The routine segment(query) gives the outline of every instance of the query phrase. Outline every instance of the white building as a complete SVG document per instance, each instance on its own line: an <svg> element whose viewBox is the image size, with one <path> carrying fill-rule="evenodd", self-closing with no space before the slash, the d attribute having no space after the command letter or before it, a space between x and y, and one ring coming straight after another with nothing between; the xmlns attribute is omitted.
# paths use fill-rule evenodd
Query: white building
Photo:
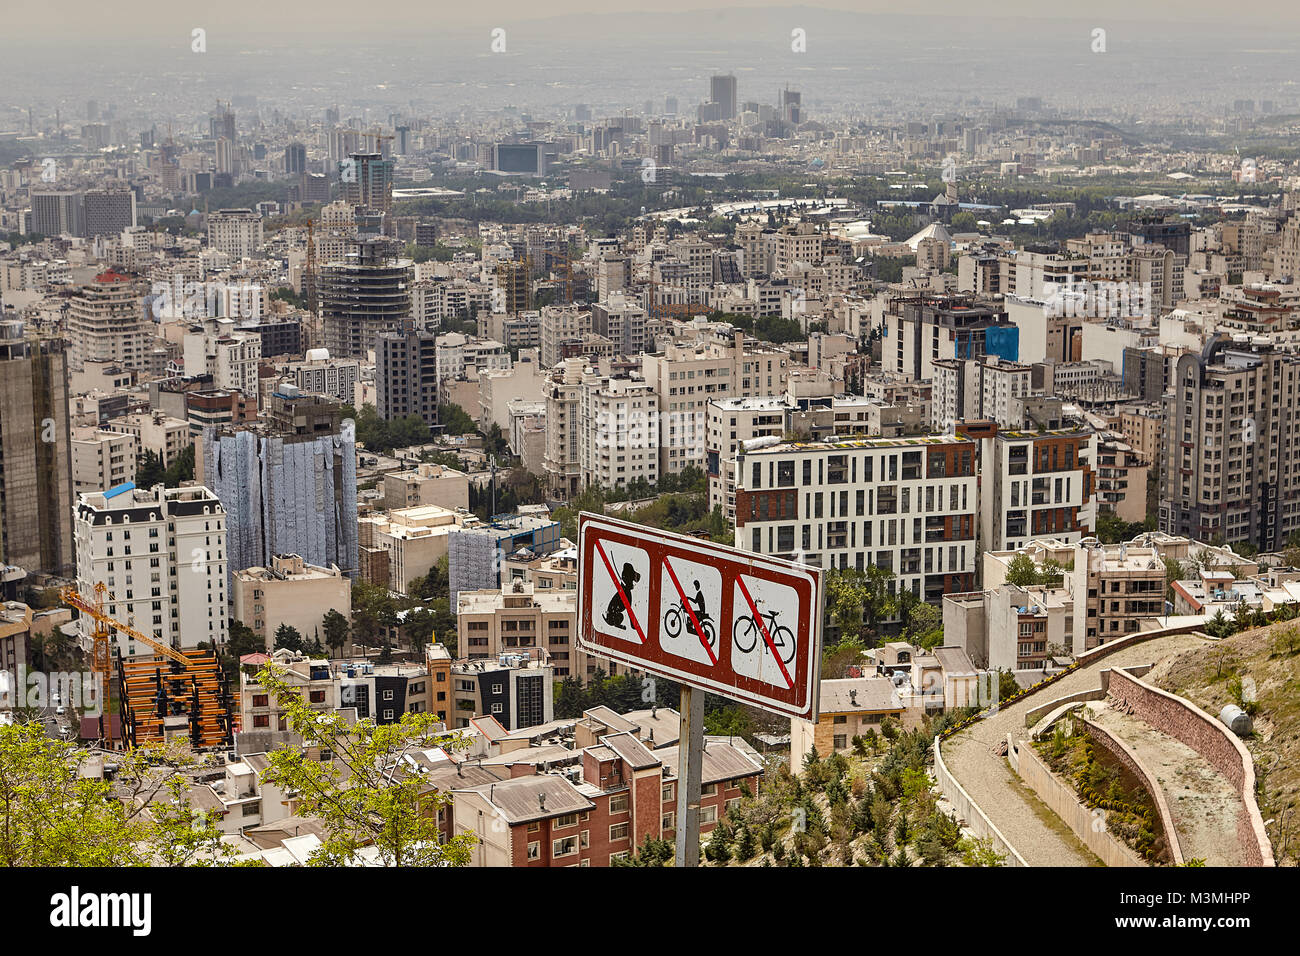
<svg viewBox="0 0 1300 956"><path fill-rule="evenodd" d="M250 209L224 209L208 215L208 239L210 247L229 256L234 260L252 257L263 242L263 229L261 217Z"/></svg>
<svg viewBox="0 0 1300 956"><path fill-rule="evenodd" d="M651 485L657 483L659 475L659 413L654 387L641 379L603 377L593 371L583 376L580 394L580 419L583 437L581 444L581 477L584 485L597 485L609 489L622 487L639 478Z"/></svg>
<svg viewBox="0 0 1300 956"><path fill-rule="evenodd" d="M139 440L133 435L87 427L74 429L71 438L73 489L74 494L104 491L121 484L134 481L136 474L136 461L139 451Z"/></svg>
<svg viewBox="0 0 1300 956"><path fill-rule="evenodd" d="M88 596L101 581L110 591L107 614L173 647L190 650L203 641L223 645L227 640L226 547L226 518L221 503L209 489L200 485L169 490L158 484L154 488L80 494L75 510L74 536L78 589ZM153 655L153 650L116 631L114 641L123 657ZM94 622L84 616L79 621L84 646L90 647Z"/></svg>
<svg viewBox="0 0 1300 956"><path fill-rule="evenodd" d="M185 335L183 348L185 373L189 376L212 375L214 388L237 390L248 396L256 396L258 392L258 368L261 358L261 337L257 332L237 331L234 320L227 318L205 319L200 328Z"/></svg>
<svg viewBox="0 0 1300 956"><path fill-rule="evenodd" d="M978 560L976 537L979 509L979 479L976 472L976 442L962 436L926 436L907 438L873 438L801 443L784 442L745 451L738 456L735 511L736 545L744 550L798 559L814 567L865 569L870 564L894 573L890 590L908 590L925 601L937 604L944 593L971 589Z"/></svg>

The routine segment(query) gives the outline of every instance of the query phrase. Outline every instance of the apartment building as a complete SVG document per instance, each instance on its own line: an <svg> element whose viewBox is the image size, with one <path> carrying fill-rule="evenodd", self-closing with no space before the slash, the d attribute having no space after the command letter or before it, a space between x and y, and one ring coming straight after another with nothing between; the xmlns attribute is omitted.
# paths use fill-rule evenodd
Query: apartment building
<svg viewBox="0 0 1300 956"><path fill-rule="evenodd" d="M1186 354L1177 359L1170 387L1163 400L1164 429L1161 455L1160 530L1205 541L1220 536L1230 543L1248 542L1263 551L1279 550L1300 527L1300 421L1296 387L1300 386L1300 357L1275 349L1268 340L1240 334L1210 342L1200 355Z"/></svg>
<svg viewBox="0 0 1300 956"><path fill-rule="evenodd" d="M398 593L405 593L411 581L424 576L449 552L449 534L466 525L477 524L477 518L436 504L424 504L397 508L384 512L361 515L358 519L358 546L365 570L364 578Z"/></svg>
<svg viewBox="0 0 1300 956"><path fill-rule="evenodd" d="M144 286L131 277L109 270L96 276L94 281L82 287L78 293L69 298L66 324L69 367L80 371L87 362L109 363L143 371L149 368L148 352L153 348L153 333L142 306Z"/></svg>
<svg viewBox="0 0 1300 956"><path fill-rule="evenodd" d="M139 451L149 450L157 454L162 465L166 467L172 463L178 454L193 443L194 437L190 422L155 411L134 413L108 419L102 426L104 430L133 436L136 440Z"/></svg>
<svg viewBox="0 0 1300 956"><path fill-rule="evenodd" d="M990 354L1011 362L1019 361L1019 331L999 305L981 303L972 296L923 296L898 297L891 300L883 318L885 331L881 362L885 372L901 375L915 382L934 381L934 362L941 359L982 360Z"/></svg>
<svg viewBox="0 0 1300 956"><path fill-rule="evenodd" d="M423 462L408 470L387 473L383 477L382 486L384 505L388 510L403 509L433 505L449 511L468 510L469 496L469 478L466 473L435 463Z"/></svg>
<svg viewBox="0 0 1300 956"><path fill-rule="evenodd" d="M1065 429L1034 431L1004 430L992 426L980 436L980 548L995 551L1015 550L1031 539L1050 536L1076 543L1096 528L1095 468L1097 439L1092 429ZM966 430L974 436L974 425Z"/></svg>
<svg viewBox="0 0 1300 956"><path fill-rule="evenodd" d="M941 359L931 362L934 373L930 425L937 432L949 432L957 422L970 419L992 420L1002 427L1017 427L1021 424L1015 417L1015 399L1033 394L1032 369L1029 365L1006 361L995 356L987 356L981 361L973 360Z"/></svg>
<svg viewBox="0 0 1300 956"><path fill-rule="evenodd" d="M237 261L253 257L263 242L263 224L260 216L249 208L220 210L208 216L208 246Z"/></svg>
<svg viewBox="0 0 1300 956"><path fill-rule="evenodd" d="M1053 659L1077 653L1083 649L1082 643L1076 648L1074 638L1074 597L1067 587L1034 586L1024 587L1002 584L982 591L945 595L943 603L945 641L963 649L976 666L993 671L1044 672L1052 665Z"/></svg>
<svg viewBox="0 0 1300 956"><path fill-rule="evenodd" d="M564 357L563 348L567 343L580 342L585 334L592 332L592 312L573 306L545 306L540 311L540 334L541 344L540 357L542 365L547 368L555 367Z"/></svg>
<svg viewBox="0 0 1300 956"><path fill-rule="evenodd" d="M206 319L184 336L183 348L185 375L192 377L209 375L215 388L236 390L254 397L258 394L258 371L262 356L260 334L236 330L234 320L228 318Z"/></svg>
<svg viewBox="0 0 1300 956"><path fill-rule="evenodd" d="M356 384L361 378L360 362L356 359L332 359L326 349L314 349L307 352L304 361L287 363L283 368L283 372L302 393L323 395L345 404L351 404L354 398Z"/></svg>
<svg viewBox="0 0 1300 956"><path fill-rule="evenodd" d="M619 294L608 301L593 305L591 311L591 331L610 340L621 355L634 356L641 354L651 344L646 310L635 302Z"/></svg>
<svg viewBox="0 0 1300 956"><path fill-rule="evenodd" d="M645 839L675 839L677 789L681 760L677 746L650 751L632 732L603 735L596 744L573 753L562 766L541 772L521 754L508 779L453 790L454 831L477 836L470 865L533 867L572 866L608 866L631 855ZM727 738L706 737L702 756L700 834L709 834L729 808L738 804L744 790L756 793L763 768L756 754Z"/></svg>
<svg viewBox="0 0 1300 956"><path fill-rule="evenodd" d="M591 658L578 647L576 636L576 589L541 587L538 580L529 581L512 575L498 588L458 592L456 608L459 651L462 657L471 660L496 658L503 654L524 654L549 663L557 680L573 676L584 683L599 669L612 674L618 666L602 659Z"/></svg>
<svg viewBox="0 0 1300 956"><path fill-rule="evenodd" d="M691 464L698 468L705 459L709 402L716 399L777 396L786 392L790 356L786 351L762 346L746 345L743 333L735 332L727 339L708 339L703 341L670 343L662 352L642 356L642 371L646 382L654 388L660 415L660 474L674 474Z"/></svg>
<svg viewBox="0 0 1300 956"><path fill-rule="evenodd" d="M975 442L962 436L927 436L777 444L748 450L737 458L736 517L737 547L754 552L798 559L817 567L863 569L873 564L896 575L890 586L937 604L944 593L969 589L974 580L979 499Z"/></svg>
<svg viewBox="0 0 1300 956"><path fill-rule="evenodd" d="M138 439L131 435L89 427L72 429L71 449L73 494L103 491L121 484L134 481L136 474L136 460L139 453Z"/></svg>
<svg viewBox="0 0 1300 956"><path fill-rule="evenodd" d="M129 485L79 496L75 507L74 528L77 588L84 594L92 594L97 583L105 583L110 591L107 613L175 648L192 649L202 642L221 647L227 640L227 531L225 510L215 494L206 487L136 489ZM124 657L155 654L151 647L137 645L130 636L116 631L113 638L117 651ZM92 646L94 622L83 615L77 623L84 648Z"/></svg>
<svg viewBox="0 0 1300 956"><path fill-rule="evenodd" d="M553 719L553 701L555 670L549 663L531 657L526 653L505 655L454 662L450 670L450 687L451 703L448 721L449 730L469 727L472 718L490 716L509 732L549 722Z"/></svg>
<svg viewBox="0 0 1300 956"><path fill-rule="evenodd" d="M234 572L231 590L231 610L234 617L263 639L267 648L273 647L275 634L281 623L295 628L305 641L324 640L321 624L325 615L332 609L349 619L351 611L351 584L335 564L325 567L309 564L296 554L274 555L270 567L252 567Z"/></svg>
<svg viewBox="0 0 1300 956"><path fill-rule="evenodd" d="M437 337L433 332L405 331L379 334L375 340L375 359L376 411L386 422L415 415L431 427L438 423L439 387L437 359Z"/></svg>
<svg viewBox="0 0 1300 956"><path fill-rule="evenodd" d="M609 489L623 488L639 479L650 485L657 484L660 473L660 413L654 387L644 380L622 377L606 377L592 370L583 375L579 395L579 413L582 429L580 471L583 486L597 486Z"/></svg>
<svg viewBox="0 0 1300 956"><path fill-rule="evenodd" d="M1147 518L1147 480L1150 464L1129 443L1108 433L1098 434L1096 453L1096 488L1098 512L1111 512L1126 522L1141 522Z"/></svg>

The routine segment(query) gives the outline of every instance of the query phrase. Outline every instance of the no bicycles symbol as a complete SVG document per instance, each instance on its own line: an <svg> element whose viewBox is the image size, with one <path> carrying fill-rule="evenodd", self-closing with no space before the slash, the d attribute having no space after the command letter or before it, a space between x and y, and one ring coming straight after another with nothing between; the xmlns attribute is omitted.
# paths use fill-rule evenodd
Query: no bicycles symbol
<svg viewBox="0 0 1300 956"><path fill-rule="evenodd" d="M588 653L786 715L815 719L822 618L822 573L817 569L701 540L598 516L582 515L579 536L579 643Z"/></svg>

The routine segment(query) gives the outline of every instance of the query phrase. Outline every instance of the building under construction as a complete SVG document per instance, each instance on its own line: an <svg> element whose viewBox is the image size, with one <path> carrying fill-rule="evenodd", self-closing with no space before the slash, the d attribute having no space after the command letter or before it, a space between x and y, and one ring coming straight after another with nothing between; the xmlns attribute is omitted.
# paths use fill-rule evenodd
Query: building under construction
<svg viewBox="0 0 1300 956"><path fill-rule="evenodd" d="M235 723L229 682L213 651L184 651L189 663L157 658L118 659L116 668L120 690L119 707L124 746L133 747L183 738L195 748L229 747L234 745Z"/></svg>

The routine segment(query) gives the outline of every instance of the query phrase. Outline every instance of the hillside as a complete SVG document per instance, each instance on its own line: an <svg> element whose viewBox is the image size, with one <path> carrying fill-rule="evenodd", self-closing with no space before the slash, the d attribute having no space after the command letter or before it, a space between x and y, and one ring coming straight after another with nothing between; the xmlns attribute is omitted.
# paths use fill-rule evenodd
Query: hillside
<svg viewBox="0 0 1300 956"><path fill-rule="evenodd" d="M1225 704L1236 703L1254 712L1254 736L1244 740L1254 759L1259 786L1258 798L1278 866L1300 864L1300 654L1300 624L1286 622L1239 633L1212 645L1194 648L1167 660L1152 670L1146 679L1164 689L1182 695L1216 717Z"/></svg>

